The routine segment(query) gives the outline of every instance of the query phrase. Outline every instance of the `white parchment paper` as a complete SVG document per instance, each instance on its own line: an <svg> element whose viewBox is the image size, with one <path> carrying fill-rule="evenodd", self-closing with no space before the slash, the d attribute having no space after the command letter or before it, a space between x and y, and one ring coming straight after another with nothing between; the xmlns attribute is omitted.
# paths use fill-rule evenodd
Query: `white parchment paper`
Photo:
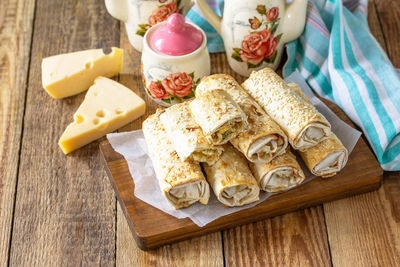
<svg viewBox="0 0 400 267"><path fill-rule="evenodd" d="M244 209L250 208L264 201L273 194L260 191L260 201L240 207L228 208L222 205L217 199L210 187L210 198L208 206L197 203L187 208L176 210L164 197L161 192L152 164L151 160L147 153L147 149L142 130L138 130L130 132L116 133L107 134L107 137L114 150L121 154L126 160L135 184L135 196L145 202L177 218L189 218L197 225L201 227L213 221L218 218L235 212ZM286 82L294 82L300 85L304 92L321 113L328 119L332 126L332 130L339 138L350 153L356 144L361 134L362 133L354 129L341 120L322 102L316 97L300 75L296 72L286 78ZM298 160L307 178L299 187L316 177L310 173L298 156ZM335 179L334 177L329 179Z"/></svg>

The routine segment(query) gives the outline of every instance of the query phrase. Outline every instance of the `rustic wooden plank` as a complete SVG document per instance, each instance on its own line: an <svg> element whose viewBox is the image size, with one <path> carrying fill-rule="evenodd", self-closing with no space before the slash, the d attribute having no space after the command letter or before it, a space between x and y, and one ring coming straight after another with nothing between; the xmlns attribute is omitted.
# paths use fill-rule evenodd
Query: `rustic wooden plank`
<svg viewBox="0 0 400 267"><path fill-rule="evenodd" d="M29 61L32 27L32 23L34 15L34 0L21 1L13 0L8 1L2 1L0 4L0 108L0 229L0 266L6 265L8 260L9 249L12 226L12 218L13 214L17 175L21 136L26 89Z"/></svg>
<svg viewBox="0 0 400 267"><path fill-rule="evenodd" d="M103 1L75 1L69 0L49 1L39 0L37 2L29 82L22 143L21 158L15 208L15 214L10 255L10 263L14 266L58 266L62 265L79 266L97 265L106 266L114 265L115 259L115 222L116 210L115 198L100 161L97 142L95 142L66 156L62 152L57 144L58 139L67 125L72 121L72 115L84 98L84 94L61 100L52 99L43 89L41 83L41 59L47 56L90 48L106 48L119 45L119 23L107 16Z"/></svg>
<svg viewBox="0 0 400 267"><path fill-rule="evenodd" d="M400 211L398 207L398 197L400 192L399 179L398 174L397 177L385 177L385 182L381 189L377 191L325 204L324 208L333 264L336 266L397 266L400 261Z"/></svg>
<svg viewBox="0 0 400 267"><path fill-rule="evenodd" d="M117 208L116 257L116 262L118 266L223 266L223 259L221 233L215 233L202 237L164 247L150 252L144 252L138 248L130 230L126 219L119 204ZM141 81L140 62L140 53L135 50L130 44L127 37L124 25L121 23L121 36L120 43L125 52L124 66L119 78L120 82L130 88L136 93L146 100L147 106L146 114L141 118L122 128L118 131L128 131L141 128L142 121L150 114L154 113L157 105L150 100L143 89L143 85Z"/></svg>
<svg viewBox="0 0 400 267"><path fill-rule="evenodd" d="M259 222L230 229L223 232L224 240L224 251L226 266L330 266L331 264L322 207L317 206Z"/></svg>
<svg viewBox="0 0 400 267"><path fill-rule="evenodd" d="M399 49L400 36L399 32L400 28L399 24L400 20L400 1L396 0L374 0L376 1L369 0L371 8L376 8L378 20L369 18L369 25L375 24L381 26L381 31L385 39L386 51L390 59L395 67L400 68L400 47ZM373 34L376 36L375 31L371 29ZM382 46L384 44L379 40ZM375 5L372 4L375 3Z"/></svg>
<svg viewBox="0 0 400 267"><path fill-rule="evenodd" d="M222 250L221 235L219 232L211 234L185 241L161 247L161 248L149 251L143 251L138 248L136 244L122 210L118 204L117 221L117 229L116 262L117 266L158 266L162 267L173 266L211 266L215 267L222 266L224 261Z"/></svg>
<svg viewBox="0 0 400 267"><path fill-rule="evenodd" d="M324 208L333 264L337 266L397 266L400 261L400 205L399 201L400 189L400 172L385 172L383 186L377 191L325 204ZM400 40L399 31L399 18L400 3L396 1L378 1L369 0L368 19L371 31L378 41L387 52L395 65L400 66L399 56L400 50L397 44Z"/></svg>

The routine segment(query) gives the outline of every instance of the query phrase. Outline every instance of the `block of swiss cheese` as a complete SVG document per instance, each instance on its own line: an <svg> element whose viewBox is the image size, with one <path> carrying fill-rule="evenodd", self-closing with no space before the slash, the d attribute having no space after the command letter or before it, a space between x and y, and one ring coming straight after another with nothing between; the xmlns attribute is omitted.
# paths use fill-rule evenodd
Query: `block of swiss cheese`
<svg viewBox="0 0 400 267"><path fill-rule="evenodd" d="M122 69L123 57L123 50L118 48L113 47L112 52L108 54L104 54L102 49L93 49L58 55L44 58L42 62L42 83L44 88L51 97L58 98L62 98L74 95L82 92L88 89L93 83L97 76L111 77L119 73Z"/></svg>
<svg viewBox="0 0 400 267"><path fill-rule="evenodd" d="M145 113L145 102L131 90L119 83L110 79L103 77L99 77L95 79L94 83L89 89L82 103L74 115L74 121L67 126L59 141L59 145L65 154L67 154L74 150L83 146L125 125L141 116Z"/></svg>

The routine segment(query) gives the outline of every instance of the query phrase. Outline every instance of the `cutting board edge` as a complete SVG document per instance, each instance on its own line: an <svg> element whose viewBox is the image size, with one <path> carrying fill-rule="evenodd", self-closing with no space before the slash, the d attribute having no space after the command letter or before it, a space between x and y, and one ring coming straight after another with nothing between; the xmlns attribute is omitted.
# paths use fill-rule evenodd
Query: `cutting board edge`
<svg viewBox="0 0 400 267"><path fill-rule="evenodd" d="M131 230L135 236L136 234L135 240L139 240L138 247L144 250L148 250L157 248L164 245L181 241L211 233L223 230L242 225L244 225L255 222L265 219L274 217L286 214L295 211L302 210L307 208L312 207L325 203L356 195L373 191L379 189L381 182L381 177L377 177L373 177L378 180L378 182L361 187L356 191L351 193L347 192L340 196L341 197L333 196L314 203L296 206L276 212L261 215L253 219L248 219L241 221L229 222L225 224L221 224L215 227L207 227L207 225L199 229L180 236L175 238L165 239L164 237L156 236L144 237L140 236L132 226ZM125 215L128 220L129 215L125 214Z"/></svg>

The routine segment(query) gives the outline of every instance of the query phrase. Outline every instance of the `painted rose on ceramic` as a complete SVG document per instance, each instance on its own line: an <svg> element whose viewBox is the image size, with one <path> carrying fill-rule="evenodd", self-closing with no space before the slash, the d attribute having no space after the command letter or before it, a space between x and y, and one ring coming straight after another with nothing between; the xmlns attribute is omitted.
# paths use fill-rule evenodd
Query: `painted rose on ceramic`
<svg viewBox="0 0 400 267"><path fill-rule="evenodd" d="M161 100L166 103L170 104L174 101L180 103L187 99L194 97L194 92L196 88L198 83L201 81L199 77L195 82L194 77L194 73L187 74L186 72L180 72L167 75L164 79L150 82L147 88L149 94L155 98Z"/></svg>
<svg viewBox="0 0 400 267"><path fill-rule="evenodd" d="M148 29L157 24L158 23L165 21L171 14L176 13L182 13L182 8L180 8L181 0L175 0L165 4L168 0L159 0L159 1L162 5L158 6L157 9L153 10L151 14L148 19L148 23L146 24L139 24L139 30L137 30L136 34L141 36L143 37Z"/></svg>
<svg viewBox="0 0 400 267"><path fill-rule="evenodd" d="M148 87L149 91L150 91L151 95L158 99L165 99L169 98L168 95L168 94L161 83L153 81L151 81Z"/></svg>
<svg viewBox="0 0 400 267"><path fill-rule="evenodd" d="M274 7L270 8L266 14L267 18L268 21L272 21L276 20L279 16L279 8L277 7Z"/></svg>
<svg viewBox="0 0 400 267"><path fill-rule="evenodd" d="M264 24L265 28L257 31L250 31L248 35L244 36L240 48L233 48L232 58L240 62L247 63L248 68L258 68L263 62L272 63L274 62L277 55L277 47L283 33L275 36L276 31L279 25L279 7L274 7L267 9L265 5L258 5L256 8L257 12L261 15L261 18L256 17L249 19L250 27L253 30L260 29Z"/></svg>
<svg viewBox="0 0 400 267"><path fill-rule="evenodd" d="M165 78L162 80L162 84L167 92L172 95L178 96L179 97L183 97L187 95L192 91L193 87L193 81L191 77L186 73L185 72L181 72L181 73L170 74Z"/></svg>
<svg viewBox="0 0 400 267"><path fill-rule="evenodd" d="M243 61L256 65L262 61L263 61L266 53L269 48L269 44L271 35L269 31L265 29L265 30L245 36L241 46L240 56Z"/></svg>
<svg viewBox="0 0 400 267"><path fill-rule="evenodd" d="M172 14L177 12L177 6L175 2L171 2L166 5L163 5L154 10L148 20L148 24L150 27L155 25L156 24L164 21Z"/></svg>

